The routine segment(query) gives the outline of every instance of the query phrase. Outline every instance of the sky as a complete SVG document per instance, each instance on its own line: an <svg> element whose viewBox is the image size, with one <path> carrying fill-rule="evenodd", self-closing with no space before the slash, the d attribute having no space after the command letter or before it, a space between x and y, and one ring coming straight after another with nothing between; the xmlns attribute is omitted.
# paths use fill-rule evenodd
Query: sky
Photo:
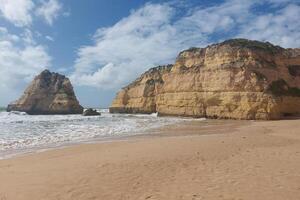
<svg viewBox="0 0 300 200"><path fill-rule="evenodd" d="M4 106L20 97L31 80L44 69L63 74L70 78L77 97L82 105L86 107L108 107L118 91L132 81L149 68L165 64L172 64L180 51L192 47L202 47L231 38L244 38L265 41L287 48L300 48L300 0L227 0L223 1L203 0L172 0L168 1L156 0L152 1L138 0L0 0L0 106Z"/></svg>

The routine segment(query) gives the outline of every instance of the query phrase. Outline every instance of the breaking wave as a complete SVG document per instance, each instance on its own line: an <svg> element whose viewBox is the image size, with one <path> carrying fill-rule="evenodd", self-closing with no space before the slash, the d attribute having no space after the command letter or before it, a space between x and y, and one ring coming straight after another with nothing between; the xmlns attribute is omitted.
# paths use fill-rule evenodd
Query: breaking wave
<svg viewBox="0 0 300 200"><path fill-rule="evenodd" d="M85 117L81 115L28 115L22 112L0 112L0 154L9 151L18 150L22 150L60 145L84 141L89 141L104 138L111 138L115 137L135 135L143 133L147 130L173 124L187 119L168 117L157 117L157 112L149 115L143 114L110 114L107 109L100 109L101 116L97 116Z"/></svg>

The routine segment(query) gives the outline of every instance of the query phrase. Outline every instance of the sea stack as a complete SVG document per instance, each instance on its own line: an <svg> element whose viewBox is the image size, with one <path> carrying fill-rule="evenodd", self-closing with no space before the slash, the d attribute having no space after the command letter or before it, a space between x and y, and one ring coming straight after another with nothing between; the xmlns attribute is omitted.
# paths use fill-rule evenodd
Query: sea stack
<svg viewBox="0 0 300 200"><path fill-rule="evenodd" d="M95 109L89 108L85 110L84 110L82 114L84 116L99 116L102 114Z"/></svg>
<svg viewBox="0 0 300 200"><path fill-rule="evenodd" d="M19 111L34 115L49 114L82 114L83 108L79 103L75 95L73 88L69 79L63 75L56 73L52 73L48 70L45 70L37 76L34 79L27 88L23 94L20 99L8 105L7 111Z"/></svg>
<svg viewBox="0 0 300 200"><path fill-rule="evenodd" d="M132 83L122 89L117 95L110 108L110 113L151 113L158 112L159 115L169 115L199 117L216 118L247 119L261 119L265 120L278 119L288 115L296 115L300 114L300 49L286 49L272 44L268 42L264 42L241 39L232 39L220 43L211 45L204 48L191 48L180 53L178 56L174 65L161 66L148 70Z"/></svg>

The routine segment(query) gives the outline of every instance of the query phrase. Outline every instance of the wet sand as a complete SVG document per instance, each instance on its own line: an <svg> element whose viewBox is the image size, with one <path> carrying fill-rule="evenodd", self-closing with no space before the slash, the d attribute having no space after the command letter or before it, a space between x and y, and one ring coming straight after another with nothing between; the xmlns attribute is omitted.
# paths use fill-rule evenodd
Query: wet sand
<svg viewBox="0 0 300 200"><path fill-rule="evenodd" d="M153 135L138 136L127 140L93 144L85 144L2 160L0 162L0 200L56 200L75 199L132 200L153 199L170 200L230 199L241 200L300 200L300 119L296 120L268 121L251 122L247 121L220 121L210 122L205 126L200 122L196 121L184 124L179 124L153 131Z"/></svg>

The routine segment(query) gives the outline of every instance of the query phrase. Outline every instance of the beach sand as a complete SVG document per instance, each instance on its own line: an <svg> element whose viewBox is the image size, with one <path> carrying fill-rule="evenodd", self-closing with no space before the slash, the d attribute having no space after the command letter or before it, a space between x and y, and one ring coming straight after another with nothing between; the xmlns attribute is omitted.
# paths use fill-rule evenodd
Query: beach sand
<svg viewBox="0 0 300 200"><path fill-rule="evenodd" d="M197 121L175 126L170 126L161 130L156 130L154 136L142 136L131 138L127 140L93 144L85 144L12 158L0 161L0 200L56 200L75 199L88 200L94 199L109 200L152 200L156 199L165 200L198 200L202 199L251 200L300 200L300 120L283 120L281 121L260 121L256 122L242 121L216 121L215 125L205 126Z"/></svg>

